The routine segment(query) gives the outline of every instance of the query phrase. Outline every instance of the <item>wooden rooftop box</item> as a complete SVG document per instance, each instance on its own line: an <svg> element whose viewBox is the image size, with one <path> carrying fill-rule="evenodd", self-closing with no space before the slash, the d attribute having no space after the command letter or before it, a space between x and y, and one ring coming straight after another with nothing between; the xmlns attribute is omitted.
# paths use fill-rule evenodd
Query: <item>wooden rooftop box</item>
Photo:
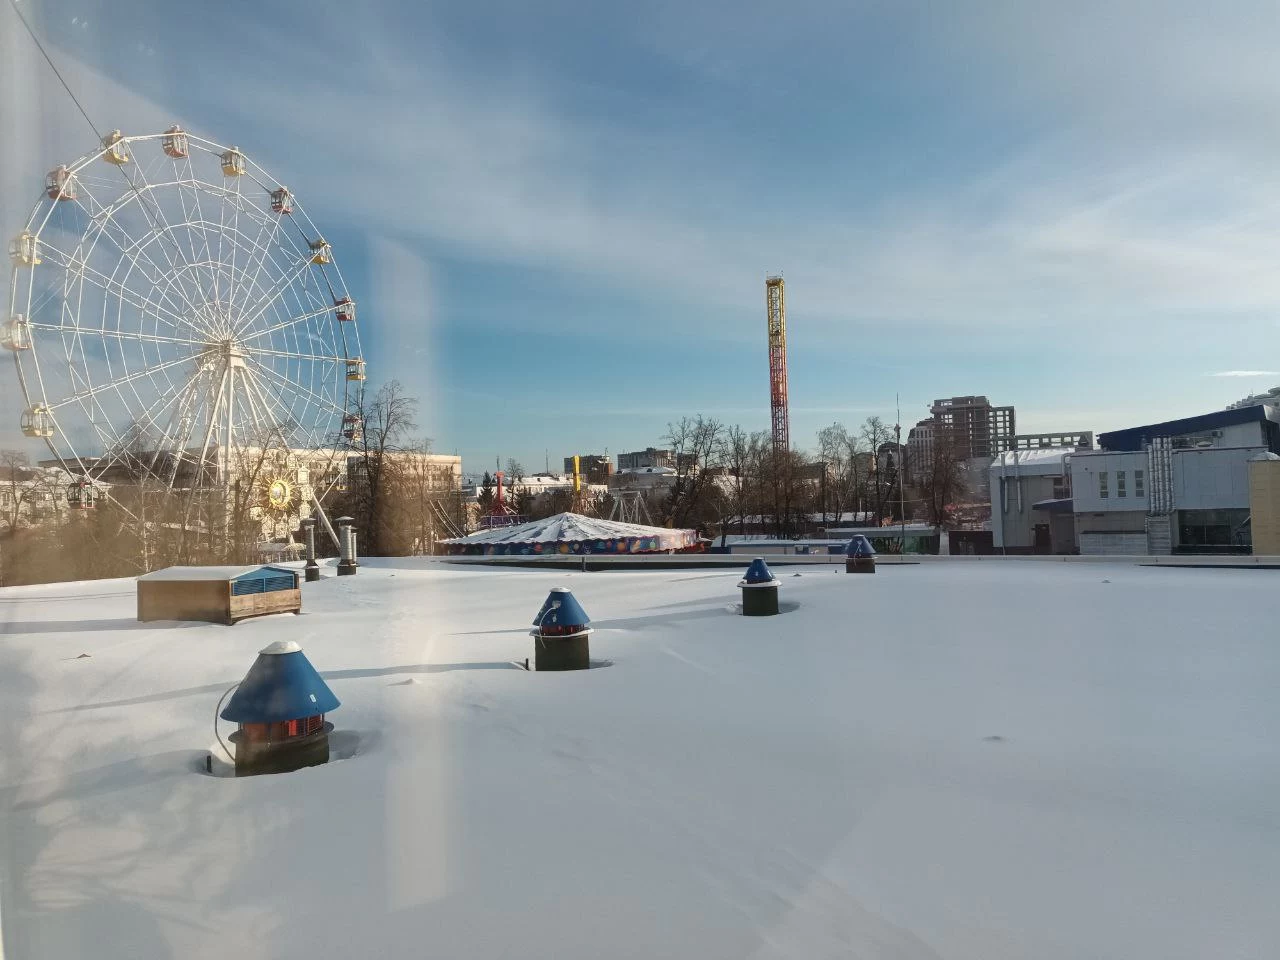
<svg viewBox="0 0 1280 960"><path fill-rule="evenodd" d="M245 567L174 566L140 576L137 581L137 616L140 621L168 620L205 621L230 625L242 619L266 614L301 611L300 573L292 569L269 565L256 565Z"/></svg>

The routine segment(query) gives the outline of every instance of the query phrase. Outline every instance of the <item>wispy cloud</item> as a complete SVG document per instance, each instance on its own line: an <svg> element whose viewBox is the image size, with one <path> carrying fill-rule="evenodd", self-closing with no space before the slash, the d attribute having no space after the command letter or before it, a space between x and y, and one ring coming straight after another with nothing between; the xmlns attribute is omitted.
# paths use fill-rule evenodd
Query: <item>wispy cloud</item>
<svg viewBox="0 0 1280 960"><path fill-rule="evenodd" d="M510 274L538 270L601 290L600 302L649 305L643 329L656 343L703 351L711 339L761 340L764 272L785 270L792 335L867 364L892 341L916 351L925 368L978 355L990 360L972 389L994 393L1007 371L1053 358L1078 383L1106 356L1142 351L1146 368L1190 376L1238 361L1225 345L1247 336L1262 356L1280 348L1280 172L1274 168L1280 76L1272 67L1278 36L1269 3L1231 16L1188 0L1154 18L1142 5L998 3L978 17L913 3L842 8L796 0L783 46L810 51L780 69L762 70L757 20L710 4L666 3L660 16L611 21L607 5L584 4L552 29L520 5L476 14L480 43L461 44L424 5L384 10L348 4L306 21L305 42L281 46L276 32L208 24L183 36L183 73L235 45L238 65L211 83L175 83L164 36L136 37L159 53L107 71L124 84L78 66L69 40L58 58L104 125L160 129L173 120L244 148L293 187L317 222L363 232L379 265L367 271L387 309L361 330L426 341L414 313L429 294L431 332L450 324L450 276L431 262L436 256L479 263L501 283ZM0 129L14 130L21 168L0 168L0 215L16 222L18 188L36 187L49 163L81 153L86 132L50 80L44 101L25 90L42 67L14 32L0 39L0 53L16 54L0 104ZM468 309L488 330L570 332L588 325L596 339L634 337L635 320L605 308L587 318L548 299L523 311ZM844 413L835 395L793 373L797 414ZM1231 388L1208 377L1280 376L1274 371L1205 373L1192 404ZM620 416L668 417L634 395L616 397ZM338 71L315 72L316 50L352 51ZM1045 429L1093 424L1062 414L1055 394ZM1151 394L1162 381L1153 374L1130 392ZM633 60L610 57L630 38Z"/></svg>

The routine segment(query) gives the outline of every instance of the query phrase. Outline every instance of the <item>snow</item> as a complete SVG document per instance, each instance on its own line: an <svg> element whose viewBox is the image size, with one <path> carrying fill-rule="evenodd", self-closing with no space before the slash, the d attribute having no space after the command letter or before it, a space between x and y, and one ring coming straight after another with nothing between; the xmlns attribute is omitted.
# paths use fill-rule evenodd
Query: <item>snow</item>
<svg viewBox="0 0 1280 960"><path fill-rule="evenodd" d="M1060 473L1066 456L1089 452L1063 448L1040 448L1028 450L1009 451L999 454L992 462L991 467L994 471L1003 468L1018 468L1021 473L1028 474L1042 473L1049 474Z"/></svg>
<svg viewBox="0 0 1280 960"><path fill-rule="evenodd" d="M300 645L296 640L282 639L273 641L259 651L259 655L281 655L303 651Z"/></svg>
<svg viewBox="0 0 1280 960"><path fill-rule="evenodd" d="M667 539L682 531L664 527L656 527L597 518L574 513L561 513L548 518L530 521L514 526L482 530L464 537L441 541L447 544L490 544L568 542L639 537L659 537Z"/></svg>
<svg viewBox="0 0 1280 960"><path fill-rule="evenodd" d="M884 567L871 577L810 568L782 580L778 618L737 616L739 570L576 573L366 560L358 575L304 585L304 612L223 625L137 623L132 580L0 590L0 718L9 737L0 758L0 913L7 956L314 958L318 956L824 958L919 960L1177 960L1273 958L1280 939L1280 646L1274 639L1271 571L1150 568L1110 563L938 563ZM238 779L204 774L216 703L267 643L297 641L343 703L333 714L335 751L356 756L289 775ZM529 673L510 664L533 653L526 626L554 585L568 585L594 619L592 655L609 666L576 673Z"/></svg>
<svg viewBox="0 0 1280 960"><path fill-rule="evenodd" d="M284 565L271 565L253 564L245 566L174 566L154 571L139 578L149 581L202 581L233 580L245 574L264 569L272 569L284 572L292 572L292 568Z"/></svg>

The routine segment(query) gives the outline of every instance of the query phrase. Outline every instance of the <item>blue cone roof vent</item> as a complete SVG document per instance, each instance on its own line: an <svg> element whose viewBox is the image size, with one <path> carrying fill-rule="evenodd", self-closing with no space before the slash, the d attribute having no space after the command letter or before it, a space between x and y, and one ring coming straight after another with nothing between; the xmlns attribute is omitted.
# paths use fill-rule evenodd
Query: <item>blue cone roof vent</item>
<svg viewBox="0 0 1280 960"><path fill-rule="evenodd" d="M772 583L775 579L763 558L755 558L749 566L741 582L745 584L761 584Z"/></svg>
<svg viewBox="0 0 1280 960"><path fill-rule="evenodd" d="M222 719L242 723L275 723L327 713L341 704L295 641L275 641L262 650L220 714Z"/></svg>
<svg viewBox="0 0 1280 960"><path fill-rule="evenodd" d="M872 545L865 535L855 535L846 547L846 556L861 558L874 557L876 554Z"/></svg>
<svg viewBox="0 0 1280 960"><path fill-rule="evenodd" d="M563 628L569 626L586 627L590 622L588 615L567 587L553 587L533 621L534 628L543 626Z"/></svg>

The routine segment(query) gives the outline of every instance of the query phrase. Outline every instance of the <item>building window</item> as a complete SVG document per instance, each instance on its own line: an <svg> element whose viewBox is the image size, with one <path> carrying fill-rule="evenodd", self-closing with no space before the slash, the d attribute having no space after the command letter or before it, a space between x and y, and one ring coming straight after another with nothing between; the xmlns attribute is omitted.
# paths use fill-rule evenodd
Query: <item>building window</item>
<svg viewBox="0 0 1280 960"><path fill-rule="evenodd" d="M1108 472L1100 471L1098 475L1099 499L1108 499L1109 495L1109 491Z"/></svg>
<svg viewBox="0 0 1280 960"><path fill-rule="evenodd" d="M1116 480L1117 498L1127 498L1126 477L1126 471L1117 471Z"/></svg>
<svg viewBox="0 0 1280 960"><path fill-rule="evenodd" d="M1134 470L1134 485L1135 497L1141 498L1145 498L1145 475L1143 470Z"/></svg>

